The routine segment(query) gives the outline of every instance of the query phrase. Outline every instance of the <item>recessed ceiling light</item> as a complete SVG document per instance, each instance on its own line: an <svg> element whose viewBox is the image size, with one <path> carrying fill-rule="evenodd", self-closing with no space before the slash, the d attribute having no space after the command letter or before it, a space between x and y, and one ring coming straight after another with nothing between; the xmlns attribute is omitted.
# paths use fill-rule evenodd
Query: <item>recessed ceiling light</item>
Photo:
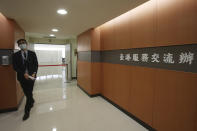
<svg viewBox="0 0 197 131"><path fill-rule="evenodd" d="M54 34L50 34L51 38L52 37L56 36Z"/></svg>
<svg viewBox="0 0 197 131"><path fill-rule="evenodd" d="M53 32L58 32L58 29L52 29Z"/></svg>
<svg viewBox="0 0 197 131"><path fill-rule="evenodd" d="M54 109L51 107L48 109L51 111Z"/></svg>
<svg viewBox="0 0 197 131"><path fill-rule="evenodd" d="M67 14L68 12L64 9L60 9L56 11L58 12L56 13L63 15Z"/></svg>
<svg viewBox="0 0 197 131"><path fill-rule="evenodd" d="M53 128L52 131L57 131L57 128Z"/></svg>

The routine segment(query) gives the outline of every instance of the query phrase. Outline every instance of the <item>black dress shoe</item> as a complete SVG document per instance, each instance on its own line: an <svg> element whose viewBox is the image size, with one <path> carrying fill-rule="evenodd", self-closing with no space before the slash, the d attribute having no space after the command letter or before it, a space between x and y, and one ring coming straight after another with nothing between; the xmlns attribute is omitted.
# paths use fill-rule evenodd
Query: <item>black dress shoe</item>
<svg viewBox="0 0 197 131"><path fill-rule="evenodd" d="M29 113L25 113L23 117L23 121L27 120L29 117Z"/></svg>

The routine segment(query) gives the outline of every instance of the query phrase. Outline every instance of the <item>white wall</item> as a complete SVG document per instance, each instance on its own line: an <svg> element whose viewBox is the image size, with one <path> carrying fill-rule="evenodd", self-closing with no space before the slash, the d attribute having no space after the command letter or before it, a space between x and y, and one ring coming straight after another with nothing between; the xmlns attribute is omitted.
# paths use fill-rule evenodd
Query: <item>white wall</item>
<svg viewBox="0 0 197 131"><path fill-rule="evenodd" d="M62 51L59 50L55 51L36 50L35 51L38 59L39 65L53 65L62 64Z"/></svg>
<svg viewBox="0 0 197 131"><path fill-rule="evenodd" d="M71 63L72 67L72 77L76 77L77 75L76 76L77 64L77 57L74 53L74 50L77 49L77 39L75 38L71 39L61 40L58 41L56 39L56 41L54 40L50 42L54 42L54 41L58 43L56 44L67 45L63 43L70 43L71 47L71 59L72 59L71 61L72 65ZM43 41L43 39L37 38L31 38L30 40L30 38L26 36L26 40L29 42L30 48L28 49L33 50L34 50L34 43L38 42L40 43L44 43L42 42L48 43L47 40Z"/></svg>
<svg viewBox="0 0 197 131"><path fill-rule="evenodd" d="M34 44L34 49L38 58L38 61L39 65L55 65L62 64L62 58L65 58L65 45L58 45L42 44Z"/></svg>
<svg viewBox="0 0 197 131"><path fill-rule="evenodd" d="M35 51L34 48L34 44L29 43L28 46L28 50Z"/></svg>

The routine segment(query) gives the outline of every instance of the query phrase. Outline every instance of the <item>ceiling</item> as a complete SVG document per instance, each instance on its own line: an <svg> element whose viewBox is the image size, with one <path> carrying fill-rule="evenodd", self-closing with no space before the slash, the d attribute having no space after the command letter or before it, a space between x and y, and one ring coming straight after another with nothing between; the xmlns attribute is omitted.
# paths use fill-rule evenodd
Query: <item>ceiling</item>
<svg viewBox="0 0 197 131"><path fill-rule="evenodd" d="M0 0L0 12L6 16L15 19L24 30L28 36L35 37L46 37L53 32L50 30L53 28L59 29L59 32L55 33L56 37L65 39L66 38L75 37L86 30L91 28L96 27L132 9L148 0ZM62 16L56 13L57 9L61 9L59 8L63 8L69 11L67 15Z"/></svg>

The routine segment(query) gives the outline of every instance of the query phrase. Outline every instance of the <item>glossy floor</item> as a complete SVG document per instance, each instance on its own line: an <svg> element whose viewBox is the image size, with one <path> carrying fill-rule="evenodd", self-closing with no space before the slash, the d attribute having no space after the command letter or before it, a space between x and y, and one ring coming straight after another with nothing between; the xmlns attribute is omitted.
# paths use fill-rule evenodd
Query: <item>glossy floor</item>
<svg viewBox="0 0 197 131"><path fill-rule="evenodd" d="M77 82L75 81L68 83L65 82L65 67L39 67L38 79L35 84L34 91L34 97L36 102L31 112L30 118L24 122L22 121L24 105L25 105L25 98L23 101L18 111L9 113L0 114L0 130L3 131L145 131L147 130L126 115L113 106L102 98L101 97L89 98L82 90L77 87Z"/></svg>

